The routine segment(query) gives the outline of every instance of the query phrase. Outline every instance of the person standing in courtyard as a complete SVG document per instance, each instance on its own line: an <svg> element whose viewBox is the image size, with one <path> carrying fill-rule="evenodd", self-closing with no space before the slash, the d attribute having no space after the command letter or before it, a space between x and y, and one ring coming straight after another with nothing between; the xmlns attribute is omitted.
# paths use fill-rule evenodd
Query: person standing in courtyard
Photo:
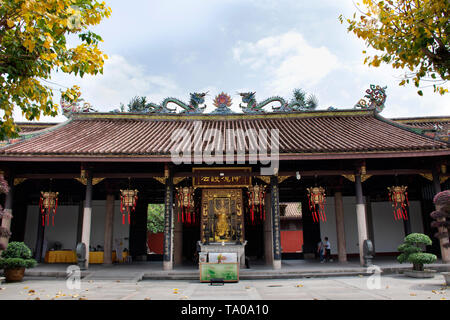
<svg viewBox="0 0 450 320"><path fill-rule="evenodd" d="M331 258L331 245L329 241L328 237L325 237L325 241L323 245L325 250L325 259L327 262L330 261L332 262L333 260Z"/></svg>
<svg viewBox="0 0 450 320"><path fill-rule="evenodd" d="M317 252L319 255L320 263L324 263L324 245L321 239L320 240L317 245Z"/></svg>

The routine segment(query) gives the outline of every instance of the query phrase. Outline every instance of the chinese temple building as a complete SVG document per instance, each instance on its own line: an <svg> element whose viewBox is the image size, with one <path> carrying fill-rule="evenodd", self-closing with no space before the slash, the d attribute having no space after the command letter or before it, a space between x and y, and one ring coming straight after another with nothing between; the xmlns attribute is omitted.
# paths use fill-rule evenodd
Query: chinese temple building
<svg viewBox="0 0 450 320"><path fill-rule="evenodd" d="M377 256L396 256L398 247L407 233L418 232L428 234L434 242L426 251L435 253L446 263L450 262L450 253L434 235L429 214L434 210L432 199L436 193L449 188L449 141L450 117L388 119L380 115L384 107L385 96L383 88L371 87L365 102L360 101L356 108L307 111L278 97L257 104L253 93L242 94L243 114L230 111L231 97L222 93L214 100L215 110L207 115L203 110L204 94L192 94L190 104L171 98L167 99L160 105L152 104L146 113L105 113L70 110L67 121L59 124L20 124L20 138L5 142L0 149L0 167L12 190L6 195L5 209L10 210L12 218L2 219L2 225L10 226L12 234L10 241L23 241L34 251L35 257L51 263L50 249L66 249L70 253L56 262L74 263L76 245L83 242L90 252L101 252L100 263L113 263L126 247L126 255L134 261L147 260L147 212L149 204L164 204L164 231L161 239L163 268L169 270L185 261L191 261L200 247L201 252L237 252L241 266L247 257L261 260L276 269L281 267L281 260L290 256L314 260L318 242L325 237L329 237L332 254L340 263L357 256L364 265L364 240L371 240ZM280 103L271 113L262 108L270 103ZM183 109L178 113L168 107L170 102ZM87 264L97 262L95 255L88 255Z"/></svg>

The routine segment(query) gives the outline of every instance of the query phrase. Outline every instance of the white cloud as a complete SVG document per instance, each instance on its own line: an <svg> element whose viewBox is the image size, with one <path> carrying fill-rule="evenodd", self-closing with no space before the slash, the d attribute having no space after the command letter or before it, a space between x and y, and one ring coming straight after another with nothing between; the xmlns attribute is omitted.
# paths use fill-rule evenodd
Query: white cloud
<svg viewBox="0 0 450 320"><path fill-rule="evenodd" d="M253 72L259 72L259 74L265 74L265 81L264 85L268 91L274 94L286 95L291 93L293 89L299 87L310 88L316 85L323 79L333 70L339 67L339 63L337 57L329 51L329 49L323 46L319 47L314 47L309 44L299 32L291 31L280 35L264 38L254 42L238 42L236 46L232 49L234 59L243 65L247 65Z"/></svg>
<svg viewBox="0 0 450 320"><path fill-rule="evenodd" d="M104 69L104 73L93 76L76 77L61 73L55 73L51 80L55 85L51 85L55 90L54 102L59 104L59 89L64 89L76 85L80 86L84 101L89 102L97 111L107 112L112 110L118 108L121 102L126 105L134 96L146 96L148 100L155 103L159 103L168 96L180 94L180 88L170 76L166 75L152 75L147 72L143 66L135 65L130 64L125 58L119 55L112 55L105 62ZM59 115L55 118L51 117L41 117L39 121L58 122L66 120L65 116ZM16 121L26 121L18 108L15 112L15 117Z"/></svg>

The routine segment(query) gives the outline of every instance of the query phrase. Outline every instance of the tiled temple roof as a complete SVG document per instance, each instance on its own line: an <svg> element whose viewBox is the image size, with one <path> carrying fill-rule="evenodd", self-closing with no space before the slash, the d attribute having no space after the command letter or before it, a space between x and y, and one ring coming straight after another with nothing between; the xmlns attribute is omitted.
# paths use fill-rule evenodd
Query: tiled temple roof
<svg viewBox="0 0 450 320"><path fill-rule="evenodd" d="M424 135L431 137L431 138L449 142L450 140L450 117L421 117L417 118L403 118L393 119L393 121L415 128L419 128Z"/></svg>
<svg viewBox="0 0 450 320"><path fill-rule="evenodd" d="M17 160L33 157L43 158L47 157L62 158L139 158L143 161L169 158L171 149L175 143L171 139L172 132L177 129L187 129L192 133L195 121L201 120L203 133L208 129L219 129L225 137L225 129L280 129L280 158L285 155L290 159L336 158L350 156L363 158L369 155L387 153L391 154L417 153L450 154L450 147L448 143L429 138L408 126L383 118L372 111L362 110L342 110L340 111L323 111L288 113L275 113L259 115L239 114L224 115L140 114L82 113L75 114L67 122L41 130L36 133L24 134L21 141L0 148L0 158L4 160L13 157Z"/></svg>
<svg viewBox="0 0 450 320"><path fill-rule="evenodd" d="M44 129L49 128L53 126L57 125L57 123L50 123L30 122L19 122L15 124L19 127L19 129L21 134L24 134L37 131Z"/></svg>
<svg viewBox="0 0 450 320"><path fill-rule="evenodd" d="M429 129L434 129L434 126L437 125L446 126L450 126L450 117L416 117L412 118L398 118L392 119L393 121L404 124L416 127L424 128Z"/></svg>
<svg viewBox="0 0 450 320"><path fill-rule="evenodd" d="M287 202L283 203L280 203L280 207L284 207L282 210L284 211L284 215L281 216L281 218L294 219L301 219L302 217L301 203L297 202Z"/></svg>

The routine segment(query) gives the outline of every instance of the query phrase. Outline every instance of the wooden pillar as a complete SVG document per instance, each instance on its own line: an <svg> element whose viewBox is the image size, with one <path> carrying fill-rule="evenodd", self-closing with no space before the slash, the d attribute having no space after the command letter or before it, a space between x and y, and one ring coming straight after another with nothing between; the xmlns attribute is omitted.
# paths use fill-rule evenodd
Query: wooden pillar
<svg viewBox="0 0 450 320"><path fill-rule="evenodd" d="M334 193L335 208L336 224L337 239L338 251L338 261L342 263L348 262L347 261L346 243L345 236L345 230L343 200L342 195L342 191L339 190Z"/></svg>
<svg viewBox="0 0 450 320"><path fill-rule="evenodd" d="M163 266L163 270L173 270L173 182L172 173L166 164L165 173L166 180L165 193L165 208L164 235L164 243Z"/></svg>
<svg viewBox="0 0 450 320"><path fill-rule="evenodd" d="M376 252L376 245L374 237L373 214L370 196L366 196L365 199L366 203L365 204L366 213L367 221L367 229L368 237L372 242L374 252Z"/></svg>
<svg viewBox="0 0 450 320"><path fill-rule="evenodd" d="M279 201L279 197L278 176L271 176L271 189L272 223L273 250L273 269L281 269L281 254L282 250L281 246L280 229L280 216Z"/></svg>
<svg viewBox="0 0 450 320"><path fill-rule="evenodd" d="M10 233L11 227L11 221L13 217L12 213L13 205L13 200L14 182L14 178L12 174L8 174L10 175L6 177L9 187L9 191L6 195L4 210L3 214L1 218L1 227L9 231ZM1 237L0 239L1 243L3 243L5 247L6 248L9 242L9 237Z"/></svg>
<svg viewBox="0 0 450 320"><path fill-rule="evenodd" d="M443 263L450 263L450 248L446 248L445 249L444 244L449 243L449 238L447 237L445 238L441 238L439 239L441 252L441 258ZM438 172L435 170L432 171L433 179L433 183L435 194L435 195L442 191L441 189L440 178ZM446 229L441 227L437 230L440 232L444 232L448 231ZM436 220L438 221L442 221L446 219L444 218L440 219Z"/></svg>
<svg viewBox="0 0 450 320"><path fill-rule="evenodd" d="M85 201L83 215L83 220L82 231L81 242L85 244L86 248L86 259L85 268L88 268L89 264L89 251L90 241L91 225L92 203L92 173L86 169L86 188Z"/></svg>
<svg viewBox="0 0 450 320"><path fill-rule="evenodd" d="M43 247L44 238L45 230L45 224L42 223L42 218L41 213L39 207L38 209L37 220L37 224L38 228L36 241L35 245L35 249L34 258L37 262L41 262L42 261L43 251L42 253Z"/></svg>
<svg viewBox="0 0 450 320"><path fill-rule="evenodd" d="M356 173L355 178L356 204L357 223L358 231L358 242L360 258L360 262L361 266L364 266L364 260L363 247L364 241L368 239L367 226L366 217L366 213L363 194L362 190L361 175Z"/></svg>
<svg viewBox="0 0 450 320"><path fill-rule="evenodd" d="M113 233L114 219L114 206L115 198L114 194L112 190L108 190L106 198L106 209L105 222L104 245L104 264L112 264Z"/></svg>
<svg viewBox="0 0 450 320"><path fill-rule="evenodd" d="M268 265L273 265L273 247L272 224L272 214L266 214L266 218L264 222L264 247L265 263ZM266 195L265 202L266 209L265 207L266 213L270 213L272 212L271 199L271 193L267 191Z"/></svg>

